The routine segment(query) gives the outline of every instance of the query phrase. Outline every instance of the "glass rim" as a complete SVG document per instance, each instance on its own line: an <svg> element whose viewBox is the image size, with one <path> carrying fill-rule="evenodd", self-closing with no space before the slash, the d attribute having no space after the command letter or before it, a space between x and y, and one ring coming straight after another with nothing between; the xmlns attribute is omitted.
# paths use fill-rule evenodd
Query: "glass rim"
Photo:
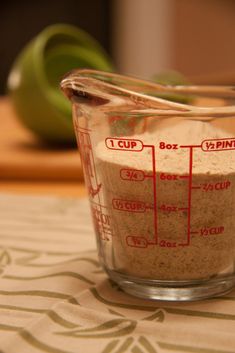
<svg viewBox="0 0 235 353"><path fill-rule="evenodd" d="M61 81L60 86L64 94L71 100L75 97L79 97L85 99L96 99L101 105L105 106L107 102L112 102L112 109L119 102L121 98L125 98L142 107L135 110L127 107L119 110L119 105L116 113L132 116L175 116L199 118L201 119L214 118L235 117L235 105L231 104L223 106L212 106L208 107L175 102L165 98L156 96L159 94L180 94L211 98L218 98L235 101L235 86L203 85L164 85L130 76L120 74L89 69L75 69L66 74ZM110 105L105 109L101 109L113 114L115 110L111 110Z"/></svg>

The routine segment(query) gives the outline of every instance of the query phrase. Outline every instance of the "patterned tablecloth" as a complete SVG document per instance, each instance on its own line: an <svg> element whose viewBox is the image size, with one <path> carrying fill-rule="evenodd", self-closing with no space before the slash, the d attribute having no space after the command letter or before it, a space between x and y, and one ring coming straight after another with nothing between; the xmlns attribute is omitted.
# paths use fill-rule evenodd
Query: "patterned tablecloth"
<svg viewBox="0 0 235 353"><path fill-rule="evenodd" d="M141 353L168 353L172 352L193 353L235 353L235 290L224 297L197 302L181 303L173 303L141 300L124 293L111 282L101 268L97 260L95 240L90 219L87 200L63 199L48 197L17 196L2 194L0 200L0 353L37 353L41 352L54 353L120 353L124 352Z"/></svg>

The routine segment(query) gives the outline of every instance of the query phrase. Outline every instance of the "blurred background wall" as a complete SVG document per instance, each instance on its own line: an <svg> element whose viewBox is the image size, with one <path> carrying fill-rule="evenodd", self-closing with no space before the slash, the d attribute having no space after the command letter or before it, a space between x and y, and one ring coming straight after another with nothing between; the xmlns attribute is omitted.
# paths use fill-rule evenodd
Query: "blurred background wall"
<svg viewBox="0 0 235 353"><path fill-rule="evenodd" d="M172 69L178 70L196 82L220 82L235 83L235 0L230 0L113 0L113 40L112 45L114 57L120 70L126 73L136 74L145 77L150 77L159 70Z"/></svg>
<svg viewBox="0 0 235 353"><path fill-rule="evenodd" d="M211 81L211 82L222 81L229 83L235 83L235 0L85 0L49 0L33 1L21 0L2 0L0 4L0 53L1 57L0 74L0 94L4 94L6 80L9 70L17 54L26 43L46 26L53 23L71 23L86 30L98 40L112 56L117 68L120 72L132 74L144 77L151 77L154 73L168 69L176 69L190 77L196 82Z"/></svg>
<svg viewBox="0 0 235 353"><path fill-rule="evenodd" d="M85 30L93 36L109 51L109 47L111 42L110 35L111 20L110 13L111 2L108 0L55 0L42 0L38 1L22 0L2 0L0 3L0 52L1 61L0 70L0 94L4 94L6 80L9 70L16 56L25 44L47 26L56 23L67 23L75 25Z"/></svg>
<svg viewBox="0 0 235 353"><path fill-rule="evenodd" d="M172 42L173 60L174 67L189 76L201 82L212 81L210 82L230 83L235 84L235 0L178 0L174 1L173 38Z"/></svg>
<svg viewBox="0 0 235 353"><path fill-rule="evenodd" d="M141 0L113 0L112 13L112 23L113 27L112 36L112 51L116 64L120 71L127 73L144 77L150 77L158 71L168 69L173 66L173 38L174 0L149 0L145 1Z"/></svg>

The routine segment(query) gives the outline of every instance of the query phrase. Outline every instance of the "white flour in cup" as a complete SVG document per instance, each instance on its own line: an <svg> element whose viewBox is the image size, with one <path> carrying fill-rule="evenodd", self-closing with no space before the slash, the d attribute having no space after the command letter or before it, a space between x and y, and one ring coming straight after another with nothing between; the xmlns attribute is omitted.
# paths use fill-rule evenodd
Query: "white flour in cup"
<svg viewBox="0 0 235 353"><path fill-rule="evenodd" d="M105 141L99 143L96 149L97 168L102 186L103 195L111 220L112 238L103 249L112 247L112 260L108 267L125 274L145 278L163 280L178 280L205 279L218 274L234 272L235 242L235 150L207 152L198 147L192 149L192 167L191 192L189 179L190 169L190 148L166 149L159 148L161 142L172 145L201 145L203 140L229 138L228 133L212 126L208 123L189 120L156 132L130 136L127 138L141 140L145 146L153 145L155 149L156 176L156 211L154 211L154 201L153 156L151 147L146 147L140 152L133 151L113 150L106 147ZM139 170L139 180L130 177L130 171ZM153 243L157 236L157 245ZM110 261L106 255L106 262Z"/></svg>

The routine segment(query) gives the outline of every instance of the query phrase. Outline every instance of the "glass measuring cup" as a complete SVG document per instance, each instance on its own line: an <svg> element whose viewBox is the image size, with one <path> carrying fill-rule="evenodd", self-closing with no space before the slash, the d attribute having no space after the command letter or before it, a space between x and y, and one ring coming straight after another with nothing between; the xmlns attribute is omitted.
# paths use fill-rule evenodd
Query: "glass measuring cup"
<svg viewBox="0 0 235 353"><path fill-rule="evenodd" d="M88 191L100 262L110 278L128 293L145 298L168 300L194 300L224 294L235 286L235 127L234 122L235 108L232 104L235 97L235 91L232 87L210 86L164 86L137 79L114 74L90 70L75 70L67 75L61 82L62 90L72 103L74 127L80 151L86 184ZM177 103L166 99L168 95L193 94L194 99L191 105ZM210 97L210 106L200 106L207 101L203 97Z"/></svg>

